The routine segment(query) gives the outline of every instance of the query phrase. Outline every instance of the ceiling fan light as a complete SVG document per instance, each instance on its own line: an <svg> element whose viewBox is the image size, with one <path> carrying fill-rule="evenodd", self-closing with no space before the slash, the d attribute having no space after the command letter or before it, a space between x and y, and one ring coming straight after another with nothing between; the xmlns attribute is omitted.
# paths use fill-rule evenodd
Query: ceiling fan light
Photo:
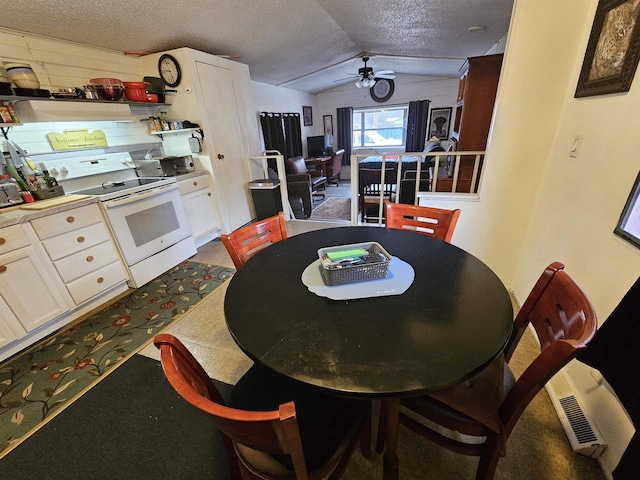
<svg viewBox="0 0 640 480"><path fill-rule="evenodd" d="M370 83L368 78L366 78L362 80L362 85L365 87L369 87Z"/></svg>
<svg viewBox="0 0 640 480"><path fill-rule="evenodd" d="M375 85L376 81L377 80L373 79L371 81L370 79L369 87L373 87Z"/></svg>
<svg viewBox="0 0 640 480"><path fill-rule="evenodd" d="M355 82L356 87L358 88L362 88L362 85L360 80L359 80Z"/></svg>

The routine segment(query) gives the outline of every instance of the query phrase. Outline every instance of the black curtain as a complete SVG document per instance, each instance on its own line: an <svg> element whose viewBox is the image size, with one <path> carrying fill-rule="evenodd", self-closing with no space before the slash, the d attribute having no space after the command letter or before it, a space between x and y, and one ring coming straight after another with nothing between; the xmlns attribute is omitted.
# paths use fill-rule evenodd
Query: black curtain
<svg viewBox="0 0 640 480"><path fill-rule="evenodd" d="M285 151L283 153L285 159L298 156L303 156L302 149L300 114L298 113L282 113L285 143Z"/></svg>
<svg viewBox="0 0 640 480"><path fill-rule="evenodd" d="M300 113L285 113L261 112L260 119L264 142L265 150L277 150L283 155L285 159L297 156L302 156L302 143L301 138ZM277 171L274 159L268 159L268 166Z"/></svg>
<svg viewBox="0 0 640 480"><path fill-rule="evenodd" d="M286 147L283 127L282 124L282 114L269 112L261 112L260 119L264 142L265 150L276 150L284 154Z"/></svg>
<svg viewBox="0 0 640 480"><path fill-rule="evenodd" d="M337 144L338 146L336 150L343 149L345 150L342 160L342 165L350 165L350 158L352 151L353 107L343 107L336 110L337 128L337 133L338 137Z"/></svg>
<svg viewBox="0 0 640 480"><path fill-rule="evenodd" d="M424 148L425 144L429 109L429 100L422 100L418 101L410 101L409 106L407 124L407 131L405 149L406 152L421 152Z"/></svg>

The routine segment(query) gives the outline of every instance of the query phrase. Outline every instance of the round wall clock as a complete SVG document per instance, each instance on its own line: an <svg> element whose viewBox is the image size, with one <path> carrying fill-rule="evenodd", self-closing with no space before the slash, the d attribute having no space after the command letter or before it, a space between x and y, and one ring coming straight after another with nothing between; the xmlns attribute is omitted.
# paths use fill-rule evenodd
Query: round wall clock
<svg viewBox="0 0 640 480"><path fill-rule="evenodd" d="M168 87L176 87L180 83L181 79L181 71L178 63L176 59L172 56L168 54L164 54L159 58L158 65L158 69L160 75Z"/></svg>
<svg viewBox="0 0 640 480"><path fill-rule="evenodd" d="M394 92L394 81L391 79L376 79L376 82L373 87L370 88L370 94L372 99L377 102L384 102L390 99Z"/></svg>

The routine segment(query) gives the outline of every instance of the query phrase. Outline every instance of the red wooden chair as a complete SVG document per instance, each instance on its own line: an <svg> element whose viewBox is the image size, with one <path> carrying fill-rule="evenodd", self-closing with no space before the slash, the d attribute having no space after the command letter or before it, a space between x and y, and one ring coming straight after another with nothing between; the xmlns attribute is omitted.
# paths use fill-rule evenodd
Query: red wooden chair
<svg viewBox="0 0 640 480"><path fill-rule="evenodd" d="M224 445L229 460L232 479L297 479L301 480L340 479L359 440L363 455L369 456L371 435L370 424L371 402L350 400L319 394L301 384L287 380L255 364L237 383L227 404L203 368L179 340L168 334L155 335L154 343L160 351L162 367L169 382L180 396L193 406L208 414L217 428L221 431Z"/></svg>
<svg viewBox="0 0 640 480"><path fill-rule="evenodd" d="M423 234L430 235L450 243L461 211L460 209L451 210L428 207L403 204L385 201L385 212L386 228L405 229L412 230Z"/></svg>
<svg viewBox="0 0 640 480"><path fill-rule="evenodd" d="M412 417L401 412L400 420L402 424L437 444L458 453L480 457L475 479L489 480L493 478L500 457L506 453L506 442L524 410L535 396L553 376L582 350L586 348L598 328L596 315L588 299L578 286L563 270L565 266L557 262L547 267L537 282L515 319L512 333L504 351L504 358L498 357L500 369L494 369L496 362L470 380L443 392L416 398L409 398L402 401L402 408L410 410ZM521 337L529 324L533 325L541 346L541 352L531 363L516 382L507 364L511 358ZM449 430L476 438L481 443L467 443L461 439L450 438L418 421L415 416L424 418ZM489 402L489 396L478 393L492 391L490 383L494 385L493 391L498 390L497 402ZM495 418L496 426L491 427L475 418ZM381 448L380 435L377 449Z"/></svg>
<svg viewBox="0 0 640 480"><path fill-rule="evenodd" d="M250 257L262 249L267 247L277 242L287 238L286 226L283 213L279 212L277 216L270 217L244 226L227 235L221 235L221 239L234 264L237 269L241 267Z"/></svg>

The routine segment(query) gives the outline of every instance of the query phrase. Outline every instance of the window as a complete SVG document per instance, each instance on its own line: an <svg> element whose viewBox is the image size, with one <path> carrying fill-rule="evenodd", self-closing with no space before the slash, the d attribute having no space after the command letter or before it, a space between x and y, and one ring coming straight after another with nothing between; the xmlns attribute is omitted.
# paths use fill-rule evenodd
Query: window
<svg viewBox="0 0 640 480"><path fill-rule="evenodd" d="M354 110L353 115L353 133L352 148L395 146L401 147L405 145L407 113L408 107L395 107L392 109L368 109Z"/></svg>

